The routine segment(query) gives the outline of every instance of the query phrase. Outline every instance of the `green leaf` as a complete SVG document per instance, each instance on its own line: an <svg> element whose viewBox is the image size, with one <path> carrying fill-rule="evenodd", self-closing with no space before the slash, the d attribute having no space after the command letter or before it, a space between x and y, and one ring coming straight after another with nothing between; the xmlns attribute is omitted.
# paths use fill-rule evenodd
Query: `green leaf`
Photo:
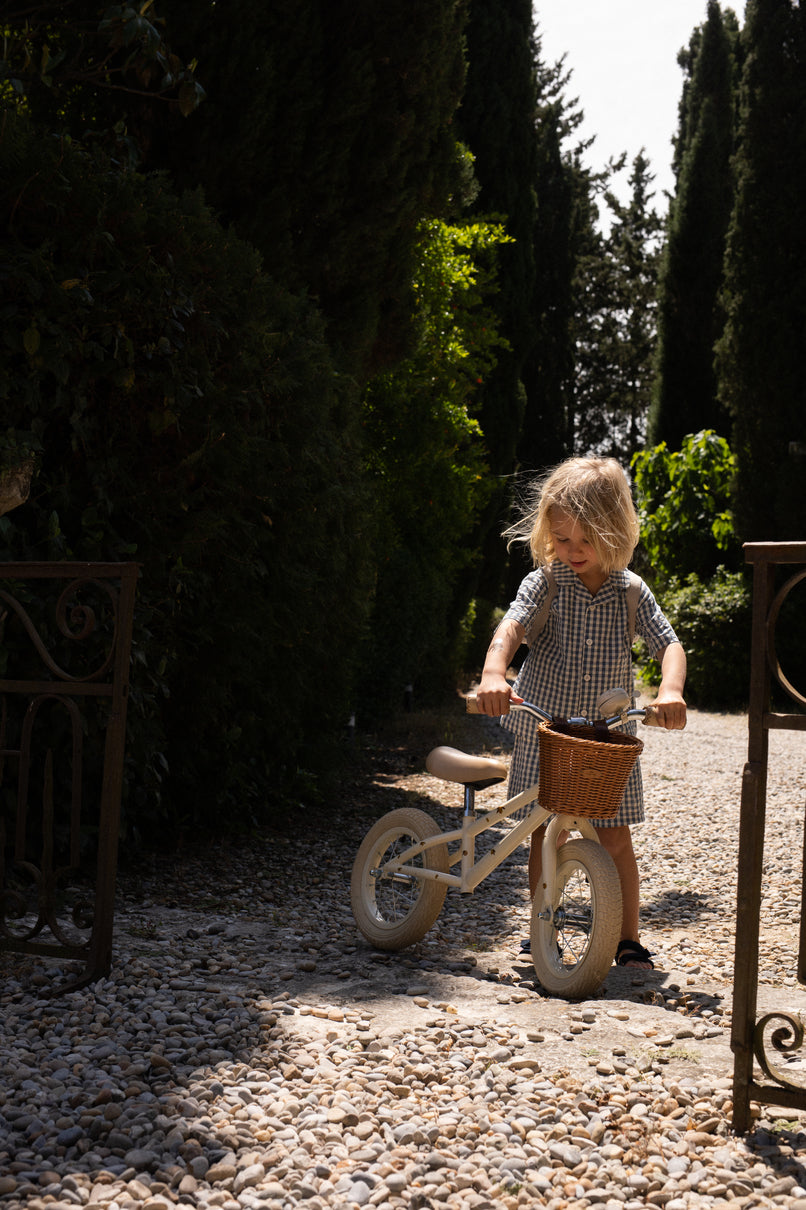
<svg viewBox="0 0 806 1210"><path fill-rule="evenodd" d="M23 334L23 345L25 350L29 357L33 357L39 351L41 340L40 334L35 324L31 324Z"/></svg>

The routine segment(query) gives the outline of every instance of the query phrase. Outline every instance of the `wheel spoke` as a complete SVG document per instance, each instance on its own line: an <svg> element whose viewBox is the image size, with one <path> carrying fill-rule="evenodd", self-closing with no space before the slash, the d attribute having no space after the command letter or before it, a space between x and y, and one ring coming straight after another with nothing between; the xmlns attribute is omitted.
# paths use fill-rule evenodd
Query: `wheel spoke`
<svg viewBox="0 0 806 1210"><path fill-rule="evenodd" d="M384 869L414 843L416 838L408 836L400 836L389 845L383 854L379 854L379 858L376 869L369 871L374 879L373 896L375 911L378 920L387 923L394 923L406 917L413 909L421 892L422 882L413 875L403 874L395 870L385 873ZM423 864L422 857L418 856L409 861L409 865L419 866Z"/></svg>
<svg viewBox="0 0 806 1210"><path fill-rule="evenodd" d="M581 962L587 949L592 928L592 913L591 890L589 882L580 869L574 869L562 888L559 903L554 916L554 922L557 929L561 965L574 967Z"/></svg>

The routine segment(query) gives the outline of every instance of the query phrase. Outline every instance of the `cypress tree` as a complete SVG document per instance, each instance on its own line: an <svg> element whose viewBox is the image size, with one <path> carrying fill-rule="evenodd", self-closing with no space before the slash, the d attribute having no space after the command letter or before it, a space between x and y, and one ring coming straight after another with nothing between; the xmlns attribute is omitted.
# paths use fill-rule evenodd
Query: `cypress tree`
<svg viewBox="0 0 806 1210"><path fill-rule="evenodd" d="M459 183L453 121L464 83L464 0L409 0L405 3L379 4L374 0L234 0L226 5L206 0L165 0L163 7L173 30L180 31L201 63L208 98L192 124L162 123L152 131L150 165L166 167L185 186L201 185L214 208L262 253L266 271L293 289L306 291L324 311L332 344L341 350L342 365L362 382L400 359L411 345L412 285L420 219L443 215Z"/></svg>
<svg viewBox="0 0 806 1210"><path fill-rule="evenodd" d="M501 333L510 341L510 351L499 355L497 367L484 384L481 423L489 453L489 463L498 483L477 540L483 556L483 571L478 584L479 596L493 601L501 597L503 576L509 586L520 577L523 567L509 567L499 533L510 506L514 471L530 472L564 458L571 450L570 412L574 366L574 284L577 262L593 228L589 178L578 162L583 148L570 155L564 145L583 117L562 96L568 78L562 64L544 65L540 38L535 31L530 4L524 0L471 0L468 34L468 82L459 118L460 133L475 157L475 168L480 187L476 211L503 216L514 242L500 254L500 291L497 302Z"/></svg>
<svg viewBox="0 0 806 1210"><path fill-rule="evenodd" d="M667 240L660 269L656 373L647 436L650 445L665 441L670 448L679 450L684 436L706 427L727 436L730 422L717 395L713 348L725 322L718 303L726 236L733 200L731 163L734 141L734 115L737 24L733 12L722 15L717 0L709 0L706 21L692 36L687 53L682 50L678 60L689 74L680 104L680 129L675 151L676 191L670 205Z"/></svg>
<svg viewBox="0 0 806 1210"><path fill-rule="evenodd" d="M466 600L478 591L486 599L497 600L506 554L500 536L510 497L510 477L515 466L517 443L524 412L523 364L535 340L535 318L532 309L535 267L532 241L536 214L535 174L536 154L534 126L536 109L533 28L530 0L470 0L467 30L468 71L465 92L457 118L458 133L473 155L479 189L472 213L502 220L514 242L501 250L499 277L501 288L494 301L502 336L509 342L509 349L499 351L497 364L482 385L479 419L486 443L489 467L497 485L472 543L483 550L480 584L476 583L478 571L468 574L460 591L460 613Z"/></svg>
<svg viewBox="0 0 806 1210"><path fill-rule="evenodd" d="M803 6L788 0L749 0L746 12L746 53L740 94L739 147L736 162L736 197L728 238L722 303L728 320L718 348L719 399L733 419L732 448L738 462L735 507L738 533L744 540L801 539L806 531L806 498L803 487L806 416L803 403L806 374L806 17Z"/></svg>
<svg viewBox="0 0 806 1210"><path fill-rule="evenodd" d="M616 457L627 465L642 441L648 408L655 337L659 219L651 205L653 177L643 151L635 157L630 178L631 198L626 206L610 193L605 196L614 218L609 233L580 264L576 331L577 361L574 435L576 451Z"/></svg>
<svg viewBox="0 0 806 1210"><path fill-rule="evenodd" d="M537 80L538 106L534 137L536 146L535 185L538 203L532 235L536 267L532 304L534 337L523 371L526 394L526 408L518 448L518 464L523 470L534 471L563 459L573 448L573 426L575 351L574 320L578 303L575 290L579 259L589 251L596 215L591 202L590 178L578 162L582 147L573 155L563 146L583 118L562 95L568 79L561 62L550 67L540 61L540 44L538 40Z"/></svg>

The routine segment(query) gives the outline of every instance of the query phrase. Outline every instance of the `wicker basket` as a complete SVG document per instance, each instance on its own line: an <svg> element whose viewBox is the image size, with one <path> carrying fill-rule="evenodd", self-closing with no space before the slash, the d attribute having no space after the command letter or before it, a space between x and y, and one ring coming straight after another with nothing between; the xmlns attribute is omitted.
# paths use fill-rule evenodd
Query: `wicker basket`
<svg viewBox="0 0 806 1210"><path fill-rule="evenodd" d="M634 736L620 732L611 732L590 726L561 723L542 723L539 727L539 804L551 812L594 818L612 818L618 811L630 774L643 747L643 742Z"/></svg>

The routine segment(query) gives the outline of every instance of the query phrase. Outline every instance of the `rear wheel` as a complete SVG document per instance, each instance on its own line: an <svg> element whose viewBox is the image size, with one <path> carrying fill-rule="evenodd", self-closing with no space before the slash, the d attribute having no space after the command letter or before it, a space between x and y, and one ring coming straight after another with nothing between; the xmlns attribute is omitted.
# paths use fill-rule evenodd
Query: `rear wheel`
<svg viewBox="0 0 806 1210"><path fill-rule="evenodd" d="M356 924L366 939L378 949L399 950L420 940L437 919L444 903L447 887L422 876L384 871L384 867L411 846L440 834L440 828L428 814L416 808L400 808L382 817L366 835L356 856L351 877L351 905ZM420 869L449 872L447 844L441 844L410 858L406 864Z"/></svg>
<svg viewBox="0 0 806 1210"><path fill-rule="evenodd" d="M535 896L531 925L531 954L538 980L547 991L565 998L581 998L591 994L600 986L613 962L621 930L622 901L619 877L612 857L598 842L587 839L575 839L562 844L557 853L557 874L549 919L542 918L542 906Z"/></svg>

